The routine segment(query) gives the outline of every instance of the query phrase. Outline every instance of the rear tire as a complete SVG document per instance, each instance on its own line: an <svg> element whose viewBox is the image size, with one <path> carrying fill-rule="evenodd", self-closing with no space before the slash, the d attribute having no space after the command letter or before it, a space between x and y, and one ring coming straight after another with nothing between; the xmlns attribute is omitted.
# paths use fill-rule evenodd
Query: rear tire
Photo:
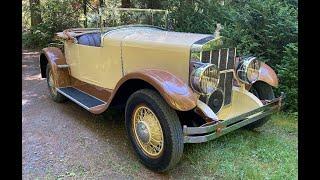
<svg viewBox="0 0 320 180"><path fill-rule="evenodd" d="M56 90L56 86L53 80L53 75L51 66L48 62L46 69L46 74L47 82L49 93L50 96L53 101L60 103L64 102L68 99Z"/></svg>
<svg viewBox="0 0 320 180"><path fill-rule="evenodd" d="M182 156L184 147L182 127L176 112L172 109L156 91L148 89L143 89L137 91L130 96L127 102L125 112L125 121L127 134L134 149L143 164L153 171L162 172L169 170L177 164ZM158 144L156 147L153 143ZM157 141L152 141L157 138Z"/></svg>
<svg viewBox="0 0 320 180"><path fill-rule="evenodd" d="M261 81L256 81L252 86L249 91L252 93L261 100L271 100L275 98L272 86L266 83ZM271 117L271 115L269 115L265 117L245 126L245 128L251 130L260 127L266 123Z"/></svg>

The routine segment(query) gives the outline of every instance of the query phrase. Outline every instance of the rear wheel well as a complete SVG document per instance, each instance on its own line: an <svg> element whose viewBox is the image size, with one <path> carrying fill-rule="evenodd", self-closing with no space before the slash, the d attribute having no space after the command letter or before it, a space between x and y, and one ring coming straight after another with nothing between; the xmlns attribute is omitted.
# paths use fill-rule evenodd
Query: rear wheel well
<svg viewBox="0 0 320 180"><path fill-rule="evenodd" d="M41 53L40 58L40 64L41 76L42 78L46 78L46 70L48 61L47 58L44 53Z"/></svg>
<svg viewBox="0 0 320 180"><path fill-rule="evenodd" d="M140 79L130 79L132 80L127 80L127 81L123 83L117 91L110 105L111 107L115 107L124 108L128 99L130 96L132 94L137 91L141 89L152 89L158 92L154 87L145 81Z"/></svg>

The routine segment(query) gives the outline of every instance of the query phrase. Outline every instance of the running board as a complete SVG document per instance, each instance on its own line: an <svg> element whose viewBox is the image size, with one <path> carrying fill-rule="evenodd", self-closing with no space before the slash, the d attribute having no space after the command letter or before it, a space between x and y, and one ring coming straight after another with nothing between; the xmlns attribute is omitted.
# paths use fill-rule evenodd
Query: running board
<svg viewBox="0 0 320 180"><path fill-rule="evenodd" d="M93 108L99 106L104 105L107 103L97 98L82 91L76 88L72 87L60 87L62 88L57 88L57 91L66 97L74 102L87 110L89 110Z"/></svg>

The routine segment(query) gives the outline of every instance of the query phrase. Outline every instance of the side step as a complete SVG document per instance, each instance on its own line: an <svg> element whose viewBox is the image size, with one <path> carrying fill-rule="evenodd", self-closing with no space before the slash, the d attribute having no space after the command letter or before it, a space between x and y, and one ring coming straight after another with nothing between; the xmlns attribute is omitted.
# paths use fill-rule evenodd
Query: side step
<svg viewBox="0 0 320 180"><path fill-rule="evenodd" d="M68 98L76 103L87 110L90 110L91 108L105 104L107 103L103 101L82 91L76 88L72 87L63 87L61 88L57 88L57 91Z"/></svg>

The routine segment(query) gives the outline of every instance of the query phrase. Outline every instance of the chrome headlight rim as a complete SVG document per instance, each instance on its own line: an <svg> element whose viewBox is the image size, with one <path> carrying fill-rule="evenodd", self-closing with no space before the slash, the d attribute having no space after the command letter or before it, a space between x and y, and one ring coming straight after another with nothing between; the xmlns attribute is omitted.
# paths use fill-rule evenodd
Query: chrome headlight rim
<svg viewBox="0 0 320 180"><path fill-rule="evenodd" d="M258 80L260 75L261 60L260 62L256 57L250 56L249 56L240 61L240 62L237 68L236 72L238 79L242 82L246 84L252 84ZM253 79L249 78L251 72L253 71L248 71L249 67L253 65L251 64L254 64L255 70L257 74L255 79Z"/></svg>
<svg viewBox="0 0 320 180"><path fill-rule="evenodd" d="M220 73L218 67L214 64L208 63L204 63L201 66L194 69L193 70L190 75L190 77L189 79L191 88L197 93L201 95L209 95L213 93L214 91L218 89L218 86L220 77ZM211 68L214 68L216 75L214 85L210 88L213 89L209 92L203 89L203 87L201 87L201 83L203 79L205 71Z"/></svg>

